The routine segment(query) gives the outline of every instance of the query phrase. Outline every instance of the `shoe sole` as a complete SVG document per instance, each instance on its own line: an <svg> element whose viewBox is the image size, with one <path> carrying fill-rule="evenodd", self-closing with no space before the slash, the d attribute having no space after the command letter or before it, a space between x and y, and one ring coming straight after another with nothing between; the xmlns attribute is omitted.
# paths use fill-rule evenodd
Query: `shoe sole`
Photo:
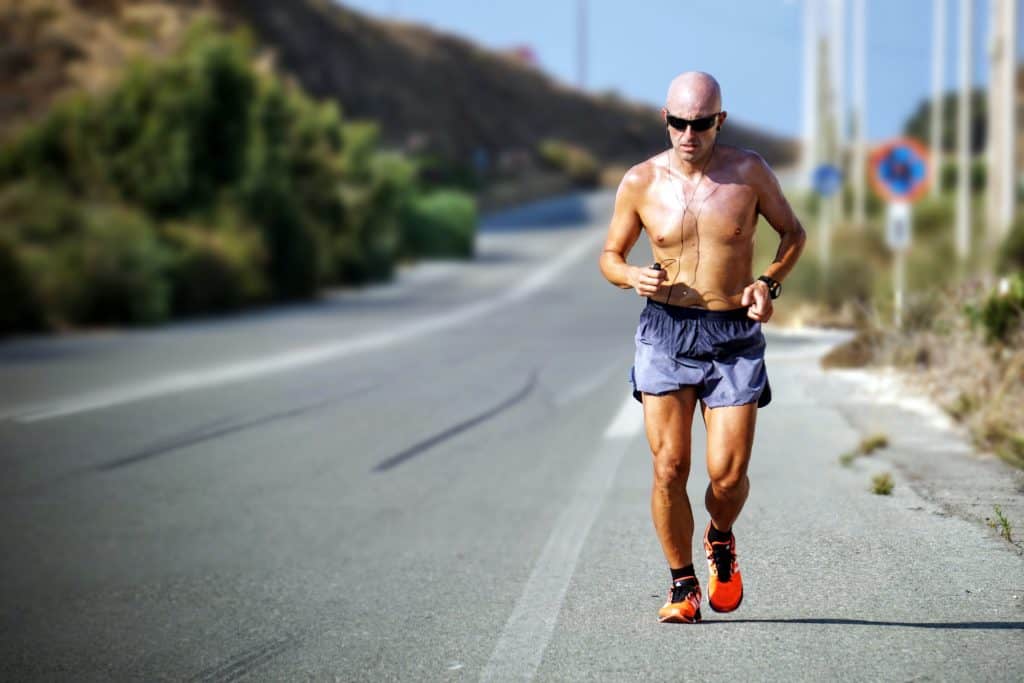
<svg viewBox="0 0 1024 683"><path fill-rule="evenodd" d="M708 603L710 608L714 611L718 613L728 613L734 611L739 608L742 603L744 594L741 590L740 598L736 605L728 609L721 609L716 607L709 599Z"/></svg>
<svg viewBox="0 0 1024 683"><path fill-rule="evenodd" d="M698 609L695 614L693 619L688 619L680 615L675 615L667 617L659 617L659 623L685 623L690 624L699 623L702 619L700 609Z"/></svg>

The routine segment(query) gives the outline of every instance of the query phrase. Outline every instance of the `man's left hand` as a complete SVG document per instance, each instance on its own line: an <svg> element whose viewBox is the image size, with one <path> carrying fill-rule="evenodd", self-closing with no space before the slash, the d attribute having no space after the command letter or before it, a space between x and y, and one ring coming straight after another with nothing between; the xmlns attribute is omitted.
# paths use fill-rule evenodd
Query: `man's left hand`
<svg viewBox="0 0 1024 683"><path fill-rule="evenodd" d="M769 292L767 283L757 279L743 290L741 302L742 305L748 307L747 316L752 319L764 323L768 322L773 313L773 304Z"/></svg>

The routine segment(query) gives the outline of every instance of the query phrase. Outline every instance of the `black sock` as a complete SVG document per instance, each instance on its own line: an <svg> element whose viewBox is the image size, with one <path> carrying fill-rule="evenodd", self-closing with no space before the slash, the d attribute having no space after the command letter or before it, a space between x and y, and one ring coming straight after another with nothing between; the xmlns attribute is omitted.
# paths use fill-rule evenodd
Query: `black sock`
<svg viewBox="0 0 1024 683"><path fill-rule="evenodd" d="M719 531L712 523L708 533L708 540L711 542L728 542L732 536L731 529L726 531Z"/></svg>
<svg viewBox="0 0 1024 683"><path fill-rule="evenodd" d="M694 565L692 563L680 568L670 568L671 575L674 583L678 579L686 577L691 577L696 582Z"/></svg>

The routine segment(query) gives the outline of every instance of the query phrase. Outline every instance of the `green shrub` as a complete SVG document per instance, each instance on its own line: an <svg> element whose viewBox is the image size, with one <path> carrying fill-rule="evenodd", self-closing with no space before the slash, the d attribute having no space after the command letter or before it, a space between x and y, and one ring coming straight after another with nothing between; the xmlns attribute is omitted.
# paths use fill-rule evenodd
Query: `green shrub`
<svg viewBox="0 0 1024 683"><path fill-rule="evenodd" d="M39 330L45 327L46 322L31 281L24 269L14 242L8 237L0 235L0 300L3 304L0 308L0 335L21 330Z"/></svg>
<svg viewBox="0 0 1024 683"><path fill-rule="evenodd" d="M405 243L410 255L428 257L468 257L473 255L477 217L475 201L471 196L459 191L441 190L413 198L407 205L403 223Z"/></svg>
<svg viewBox="0 0 1024 683"><path fill-rule="evenodd" d="M594 156L584 148L564 141L548 139L541 142L538 149L539 155L542 161L551 168L566 173L577 186L592 187L597 185L600 175L600 165Z"/></svg>
<svg viewBox="0 0 1024 683"><path fill-rule="evenodd" d="M381 152L375 124L345 122L335 103L317 103L280 79L253 69L251 43L243 36L218 34L208 22L194 26L180 52L168 60L133 64L120 84L102 95L75 97L59 105L0 150L0 225L3 229L6 288L35 293L37 317L11 312L4 325L28 325L36 319L65 323L156 321L170 311L189 314L232 308L254 301L311 296L324 284L389 278L400 253L415 254L420 247L403 247L403 221L412 207L443 226L440 230L454 245L443 249L471 254L475 212L467 221L455 208L439 209L429 201L414 202L419 170L407 159ZM83 267L84 278L73 287L70 272Z"/></svg>
<svg viewBox="0 0 1024 683"><path fill-rule="evenodd" d="M1020 329L1021 323L1024 318L1024 272L1019 272L1008 278L1008 286L1005 292L996 291L989 294L980 306L968 305L964 311L973 324L981 326L989 343L1007 341L1013 332Z"/></svg>
<svg viewBox="0 0 1024 683"><path fill-rule="evenodd" d="M230 310L265 299L270 291L263 270L266 253L259 231L236 225L226 219L216 229L184 223L169 225L162 232L165 241L172 249L173 254L168 270L172 293L172 311L178 315Z"/></svg>
<svg viewBox="0 0 1024 683"><path fill-rule="evenodd" d="M999 249L998 264L998 272L1005 273L1024 271L1024 212L1018 212L1007 236Z"/></svg>
<svg viewBox="0 0 1024 683"><path fill-rule="evenodd" d="M159 243L149 222L139 211L116 205L84 204L77 208L74 234L44 248L36 247L27 261L41 304L49 319L57 325L95 323L154 323L164 320L169 312L170 290L165 275L170 253Z"/></svg>
<svg viewBox="0 0 1024 683"><path fill-rule="evenodd" d="M954 192L958 185L959 171L959 164L954 156L947 156L943 163L937 179L941 184L942 191ZM987 172L985 159L976 155L971 161L969 169L970 177L970 187L972 194L984 190L986 183L986 176Z"/></svg>

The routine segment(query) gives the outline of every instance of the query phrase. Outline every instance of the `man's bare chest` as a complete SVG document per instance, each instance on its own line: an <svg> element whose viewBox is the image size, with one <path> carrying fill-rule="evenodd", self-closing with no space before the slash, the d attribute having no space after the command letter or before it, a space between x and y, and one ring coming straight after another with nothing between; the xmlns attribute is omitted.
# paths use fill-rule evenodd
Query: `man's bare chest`
<svg viewBox="0 0 1024 683"><path fill-rule="evenodd" d="M726 243L749 241L756 227L757 201L755 192L747 184L715 183L704 181L695 191L691 189L684 194L679 188L665 183L648 191L638 213L652 245L667 246L697 238Z"/></svg>

